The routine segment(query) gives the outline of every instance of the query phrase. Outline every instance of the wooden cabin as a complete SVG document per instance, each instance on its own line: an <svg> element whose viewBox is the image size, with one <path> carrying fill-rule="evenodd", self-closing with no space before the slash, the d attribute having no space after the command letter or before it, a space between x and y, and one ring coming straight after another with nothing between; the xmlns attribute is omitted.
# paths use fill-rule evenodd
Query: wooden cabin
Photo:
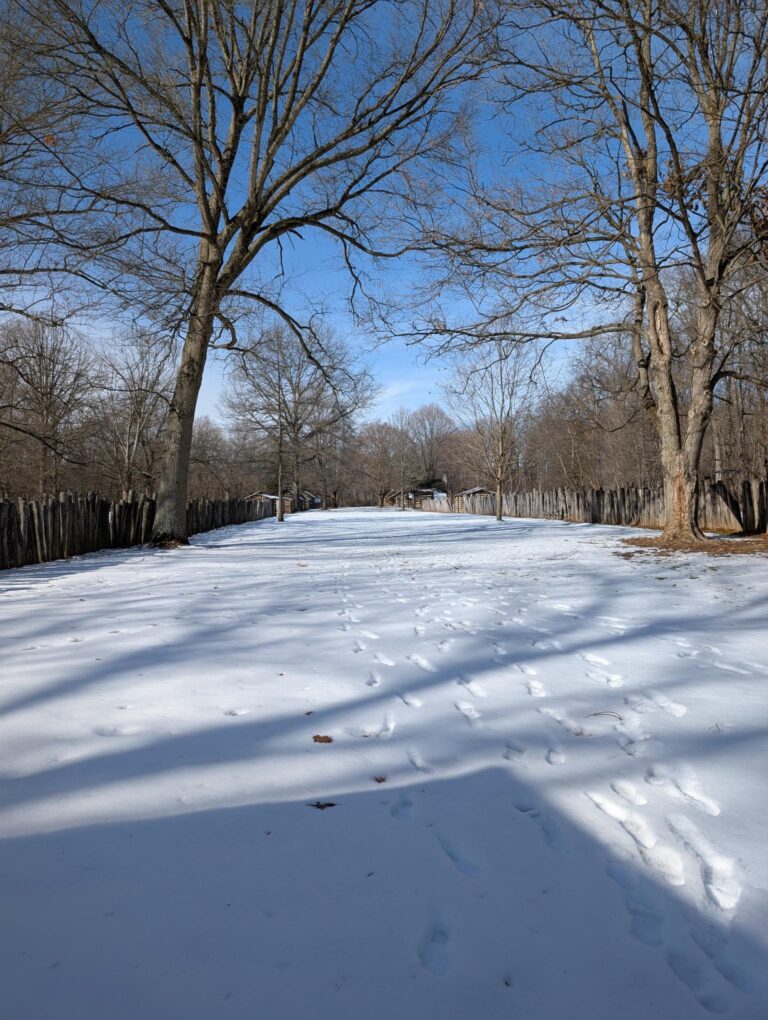
<svg viewBox="0 0 768 1020"><path fill-rule="evenodd" d="M406 509L413 509L420 510L424 501L436 498L436 492L433 488L419 487L413 487L405 490L405 505ZM401 500L402 490L397 490L387 495L385 499L385 506L397 508L401 507Z"/></svg>
<svg viewBox="0 0 768 1020"><path fill-rule="evenodd" d="M458 493L453 498L453 511L457 513L463 513L465 509L465 497L476 496L495 495L494 491L482 486L478 486Z"/></svg>
<svg viewBox="0 0 768 1020"><path fill-rule="evenodd" d="M286 492L282 496L283 512L284 515L289 514L294 512L294 498L292 493ZM271 501L275 508L275 514L277 511L277 502L278 498L276 494L264 493L255 493L245 498L254 499L259 498Z"/></svg>

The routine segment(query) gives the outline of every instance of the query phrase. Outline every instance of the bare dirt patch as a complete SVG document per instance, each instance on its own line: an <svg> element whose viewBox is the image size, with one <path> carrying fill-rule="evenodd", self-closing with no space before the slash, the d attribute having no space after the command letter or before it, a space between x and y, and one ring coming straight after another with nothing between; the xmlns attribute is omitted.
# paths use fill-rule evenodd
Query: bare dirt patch
<svg viewBox="0 0 768 1020"><path fill-rule="evenodd" d="M768 555L768 535L752 536L747 537L739 534L723 535L702 541L676 540L669 540L662 537L646 538L642 537L621 539L621 543L629 548L626 552L617 552L618 556L628 559L644 553L660 556L669 556L678 552L699 553L715 556L738 555Z"/></svg>

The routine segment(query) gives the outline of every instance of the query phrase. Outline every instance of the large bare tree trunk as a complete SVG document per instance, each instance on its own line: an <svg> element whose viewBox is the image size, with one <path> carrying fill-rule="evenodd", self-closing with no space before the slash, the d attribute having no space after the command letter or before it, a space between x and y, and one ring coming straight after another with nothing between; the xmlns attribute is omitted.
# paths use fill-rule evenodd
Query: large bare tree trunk
<svg viewBox="0 0 768 1020"><path fill-rule="evenodd" d="M696 339L691 349L692 367L690 379L689 406L686 414L681 410L673 376L672 346L667 300L662 287L654 282L649 292L652 296L649 312L648 338L652 353L651 372L656 398L655 422L659 438L665 498L665 523L663 538L670 541L697 541L705 538L699 524L699 474L702 449L713 406L712 370L714 357L714 341L718 317L717 309L707 294L703 295L696 325Z"/></svg>
<svg viewBox="0 0 768 1020"><path fill-rule="evenodd" d="M281 417L278 429L278 453L277 476L277 495L276 512L277 520L280 524L284 522L283 482L283 430L282 419Z"/></svg>
<svg viewBox="0 0 768 1020"><path fill-rule="evenodd" d="M157 507L151 542L154 545L187 544L187 510L189 466L195 411L203 376L209 343L213 330L214 296L214 275L209 267L204 272L197 297L190 317L175 388L168 415L159 478Z"/></svg>
<svg viewBox="0 0 768 1020"><path fill-rule="evenodd" d="M496 483L496 494L495 499L496 521L502 521L503 513L503 499L502 480L497 478Z"/></svg>

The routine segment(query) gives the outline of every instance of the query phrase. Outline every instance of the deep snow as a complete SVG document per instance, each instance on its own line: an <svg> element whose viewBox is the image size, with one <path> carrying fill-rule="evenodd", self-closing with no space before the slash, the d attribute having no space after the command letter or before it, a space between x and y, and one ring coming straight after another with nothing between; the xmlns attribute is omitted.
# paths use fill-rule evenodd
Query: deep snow
<svg viewBox="0 0 768 1020"><path fill-rule="evenodd" d="M357 510L307 514L199 535L189 549L102 554L0 574L0 834L1 1020L294 1020L491 1020L689 1020L718 1013L749 1020L768 1017L766 754L768 580L765 558L621 555L627 529L391 511Z"/></svg>

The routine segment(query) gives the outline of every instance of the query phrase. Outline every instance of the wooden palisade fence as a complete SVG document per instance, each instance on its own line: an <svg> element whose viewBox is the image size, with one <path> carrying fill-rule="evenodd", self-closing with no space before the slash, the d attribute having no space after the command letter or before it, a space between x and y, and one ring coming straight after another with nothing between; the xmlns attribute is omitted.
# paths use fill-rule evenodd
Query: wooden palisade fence
<svg viewBox="0 0 768 1020"><path fill-rule="evenodd" d="M78 497L64 493L57 497L45 497L38 501L0 499L0 569L40 563L106 549L122 548L144 544L150 540L155 514L154 498L128 493L127 498L114 502L94 494ZM231 499L218 501L196 500L188 503L187 516L188 534L194 534L230 525L246 523L275 515L272 501L264 499Z"/></svg>
<svg viewBox="0 0 768 1020"><path fill-rule="evenodd" d="M511 517L567 520L577 522L660 528L664 527L664 500L662 488L645 488L627 487L619 489L558 490L510 493L503 496L503 515ZM704 530L727 532L742 531L747 534L764 533L768 530L768 483L764 481L745 481L738 490L727 489L722 482L704 484L700 498L700 521ZM462 512L485 515L495 515L495 495L469 495L464 497ZM428 511L451 512L450 500L426 500L421 508Z"/></svg>

